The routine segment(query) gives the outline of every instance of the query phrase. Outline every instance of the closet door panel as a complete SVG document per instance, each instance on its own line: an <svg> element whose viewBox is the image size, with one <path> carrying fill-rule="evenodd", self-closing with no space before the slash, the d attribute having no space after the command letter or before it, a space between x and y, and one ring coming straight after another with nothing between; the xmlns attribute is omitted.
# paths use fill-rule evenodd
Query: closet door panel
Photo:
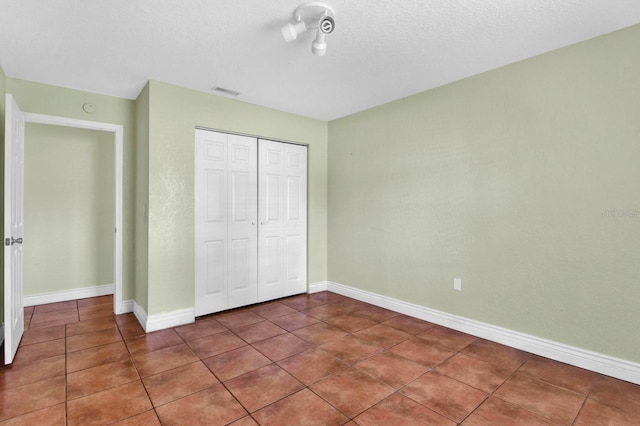
<svg viewBox="0 0 640 426"><path fill-rule="evenodd" d="M275 174L271 174L265 173L263 179L265 180L264 191L265 191L264 198L264 211L263 209L264 216L263 225L274 224L278 224L281 220L281 205L280 201L281 185L281 177Z"/></svg>
<svg viewBox="0 0 640 426"><path fill-rule="evenodd" d="M300 198L301 182L301 178L297 176L288 176L287 179L287 193L286 191L287 199L287 204L286 217L288 221L300 220L301 214Z"/></svg>
<svg viewBox="0 0 640 426"><path fill-rule="evenodd" d="M284 153L280 144L269 141L259 140L259 204L258 208L259 212L258 247L259 258L258 295L259 301L270 300L284 296L283 281L282 277L284 272L282 249L283 209L283 195L284 181L281 173Z"/></svg>
<svg viewBox="0 0 640 426"><path fill-rule="evenodd" d="M227 230L227 210L225 201L227 196L227 144L224 135L197 130L195 144L195 254L196 258L195 273L195 292L196 296L195 309L197 316L227 308Z"/></svg>
<svg viewBox="0 0 640 426"><path fill-rule="evenodd" d="M251 259L252 251L250 247L251 243L248 239L231 239L229 253L230 254L229 277L228 283L230 288L230 295L236 295L238 299L243 299L241 294L251 290L253 286L250 279ZM238 300L234 303L229 302L232 305L241 306L242 300ZM248 304L253 303L253 297L248 297Z"/></svg>
<svg viewBox="0 0 640 426"><path fill-rule="evenodd" d="M264 241L263 249L261 252L263 259L263 267L264 279L263 283L267 292L279 292L273 286L279 286L281 280L280 275L280 240L280 236L265 236Z"/></svg>
<svg viewBox="0 0 640 426"><path fill-rule="evenodd" d="M259 140L259 209L260 225L258 233L259 271L258 281L259 301L270 300L306 291L306 147L264 140Z"/></svg>
<svg viewBox="0 0 640 426"><path fill-rule="evenodd" d="M300 236L294 236L287 236L286 249L286 257L287 261L286 266L286 279L289 281L294 280L298 280L302 278L300 274L300 267L303 256L300 250L301 240Z"/></svg>
<svg viewBox="0 0 640 426"><path fill-rule="evenodd" d="M205 198L206 220L207 223L219 222L219 223L224 221L224 206L222 199L224 196L224 189L225 175L224 170L208 168L204 171L205 179L205 190L204 194Z"/></svg>
<svg viewBox="0 0 640 426"><path fill-rule="evenodd" d="M211 296L215 297L225 294L224 274L226 261L225 252L225 242L220 240L216 241L208 241L204 243L205 249L206 268L205 273L205 296Z"/></svg>
<svg viewBox="0 0 640 426"><path fill-rule="evenodd" d="M203 252L205 261L203 265L202 277L205 291L204 295L209 303L216 306L224 305L226 298L225 276L226 272L226 234L224 230L226 219L225 205L221 201L226 195L226 186L225 171L211 164L204 171L203 193L205 197L204 204L205 211L200 234L202 239L199 243L203 246Z"/></svg>
<svg viewBox="0 0 640 426"><path fill-rule="evenodd" d="M195 165L195 214L196 264L195 303L197 316L257 302L257 139L201 130L196 130Z"/></svg>
<svg viewBox="0 0 640 426"><path fill-rule="evenodd" d="M284 296L305 292L307 288L306 266L307 258L307 147L285 143L285 150L283 172L286 182L285 219L283 225L283 233L286 243L284 254L286 258L284 280Z"/></svg>
<svg viewBox="0 0 640 426"><path fill-rule="evenodd" d="M228 206L228 272L228 309L257 302L257 186L257 139L242 136L228 135L228 148L230 152L228 165L229 193L227 200Z"/></svg>

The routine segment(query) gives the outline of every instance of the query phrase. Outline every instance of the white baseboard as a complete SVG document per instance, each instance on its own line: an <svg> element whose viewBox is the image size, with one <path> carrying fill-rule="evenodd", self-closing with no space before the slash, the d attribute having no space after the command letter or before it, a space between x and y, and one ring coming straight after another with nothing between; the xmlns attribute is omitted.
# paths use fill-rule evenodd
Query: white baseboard
<svg viewBox="0 0 640 426"><path fill-rule="evenodd" d="M327 282L328 290L345 296L427 321L538 355L640 385L640 364L633 362L526 334L421 306L333 282Z"/></svg>
<svg viewBox="0 0 640 426"><path fill-rule="evenodd" d="M144 309L138 305L134 300L133 302L133 310L134 314L144 329L147 333L173 327L193 323L195 320L195 308L189 308L156 315L148 316Z"/></svg>
<svg viewBox="0 0 640 426"><path fill-rule="evenodd" d="M134 307L135 301L130 299L122 302L122 312L120 313L130 313L134 312Z"/></svg>
<svg viewBox="0 0 640 426"><path fill-rule="evenodd" d="M114 294L114 284L103 285L81 288L50 292L24 296L24 307L30 306L74 300L100 296L111 294Z"/></svg>
<svg viewBox="0 0 640 426"><path fill-rule="evenodd" d="M307 294L311 294L323 291L327 291L329 282L325 281L320 282L311 283L308 285L308 289Z"/></svg>
<svg viewBox="0 0 640 426"><path fill-rule="evenodd" d="M134 300L133 303L133 312L138 321L145 331L147 331L147 326L146 328L147 320L147 315L145 310Z"/></svg>

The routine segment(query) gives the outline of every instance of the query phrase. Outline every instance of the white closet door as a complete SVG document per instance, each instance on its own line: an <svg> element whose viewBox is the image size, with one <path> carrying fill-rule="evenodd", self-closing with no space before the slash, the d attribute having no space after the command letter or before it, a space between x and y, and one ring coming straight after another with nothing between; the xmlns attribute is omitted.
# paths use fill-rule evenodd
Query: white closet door
<svg viewBox="0 0 640 426"><path fill-rule="evenodd" d="M307 255L306 251L307 181L307 147L270 141L260 139L259 144L259 204L258 208L260 224L258 232L259 273L258 280L258 300L264 301L295 294L306 292L306 269Z"/></svg>
<svg viewBox="0 0 640 426"><path fill-rule="evenodd" d="M257 302L257 233L256 229L257 201L257 152L256 139L201 130L196 130L195 151L195 291L196 298L195 305L196 316Z"/></svg>
<svg viewBox="0 0 640 426"><path fill-rule="evenodd" d="M228 135L228 147L229 151L228 172L228 243L227 247L228 255L228 308L233 308L258 302L257 291L257 147L257 142L255 138L232 135Z"/></svg>

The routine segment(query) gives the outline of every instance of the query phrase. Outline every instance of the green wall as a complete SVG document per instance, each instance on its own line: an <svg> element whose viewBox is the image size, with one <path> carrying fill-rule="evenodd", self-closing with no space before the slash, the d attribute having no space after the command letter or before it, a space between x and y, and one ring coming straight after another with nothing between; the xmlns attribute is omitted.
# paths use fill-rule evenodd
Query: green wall
<svg viewBox="0 0 640 426"><path fill-rule="evenodd" d="M135 101L32 82L10 78L6 78L6 91L13 94L23 112L38 113L64 117L123 125L123 155L124 159L123 170L123 292L123 300L135 299L134 275L134 196L135 182L134 178L135 156ZM92 114L85 113L82 108L83 104L88 102L93 103L96 107L96 111ZM88 262L89 253L79 253L75 260L78 264ZM46 291L56 291L56 287ZM43 287L39 289L44 291L48 287ZM25 253L29 245L25 244Z"/></svg>
<svg viewBox="0 0 640 426"><path fill-rule="evenodd" d="M196 126L309 144L308 201L308 282L326 281L327 161L327 123L221 97L185 89L152 80L149 84L149 138L148 277L148 314L153 315L194 306L194 130Z"/></svg>
<svg viewBox="0 0 640 426"><path fill-rule="evenodd" d="M135 299L139 306L148 312L148 216L149 184L149 84L147 84L136 99L136 156L135 179L136 184L135 195L135 294Z"/></svg>
<svg viewBox="0 0 640 426"><path fill-rule="evenodd" d="M65 127L28 123L25 127L25 197L24 201L25 239L29 246L24 252L24 296L56 291L60 291L114 283L113 271L114 259L113 231L114 227L114 139L112 133Z"/></svg>
<svg viewBox="0 0 640 426"><path fill-rule="evenodd" d="M331 122L329 126L329 173L328 274L329 280L472 319L637 362L640 362L640 347L633 337L639 329L640 260L640 77L640 25L600 37ZM453 291L453 277L462 278L462 292Z"/></svg>

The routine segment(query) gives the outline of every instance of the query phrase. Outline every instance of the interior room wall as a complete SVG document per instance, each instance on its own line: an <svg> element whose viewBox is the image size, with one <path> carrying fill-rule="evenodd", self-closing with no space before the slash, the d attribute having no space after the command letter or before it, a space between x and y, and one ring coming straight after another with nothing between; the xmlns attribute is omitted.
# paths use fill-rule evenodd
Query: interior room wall
<svg viewBox="0 0 640 426"><path fill-rule="evenodd" d="M135 288L134 283L134 225L135 155L135 101L70 89L11 78L6 78L6 91L13 94L22 110L27 112L123 125L123 261L123 300L134 299ZM85 113L82 107L87 102L94 104L97 110L92 114Z"/></svg>
<svg viewBox="0 0 640 426"><path fill-rule="evenodd" d="M327 123L258 106L223 97L194 91L151 80L149 84L149 149L148 262L148 314L153 315L194 307L194 129L198 126L224 131L240 133L308 144L308 279L310 283L326 280L327 164Z"/></svg>
<svg viewBox="0 0 640 426"><path fill-rule="evenodd" d="M475 320L640 363L640 348L634 336L639 329L640 271L640 166L640 78L640 25L605 35L329 123L329 165L328 278L335 282ZM462 279L462 291L453 291L453 277Z"/></svg>
<svg viewBox="0 0 640 426"><path fill-rule="evenodd" d="M114 184L114 142L112 133L74 128L28 123L25 127L25 196L24 201L25 239L29 246L24 252L23 290L25 296L90 287L100 285L114 284Z"/></svg>
<svg viewBox="0 0 640 426"><path fill-rule="evenodd" d="M148 219L149 183L149 84L146 84L136 100L136 130L135 171L135 244L135 301L147 313L148 309Z"/></svg>

